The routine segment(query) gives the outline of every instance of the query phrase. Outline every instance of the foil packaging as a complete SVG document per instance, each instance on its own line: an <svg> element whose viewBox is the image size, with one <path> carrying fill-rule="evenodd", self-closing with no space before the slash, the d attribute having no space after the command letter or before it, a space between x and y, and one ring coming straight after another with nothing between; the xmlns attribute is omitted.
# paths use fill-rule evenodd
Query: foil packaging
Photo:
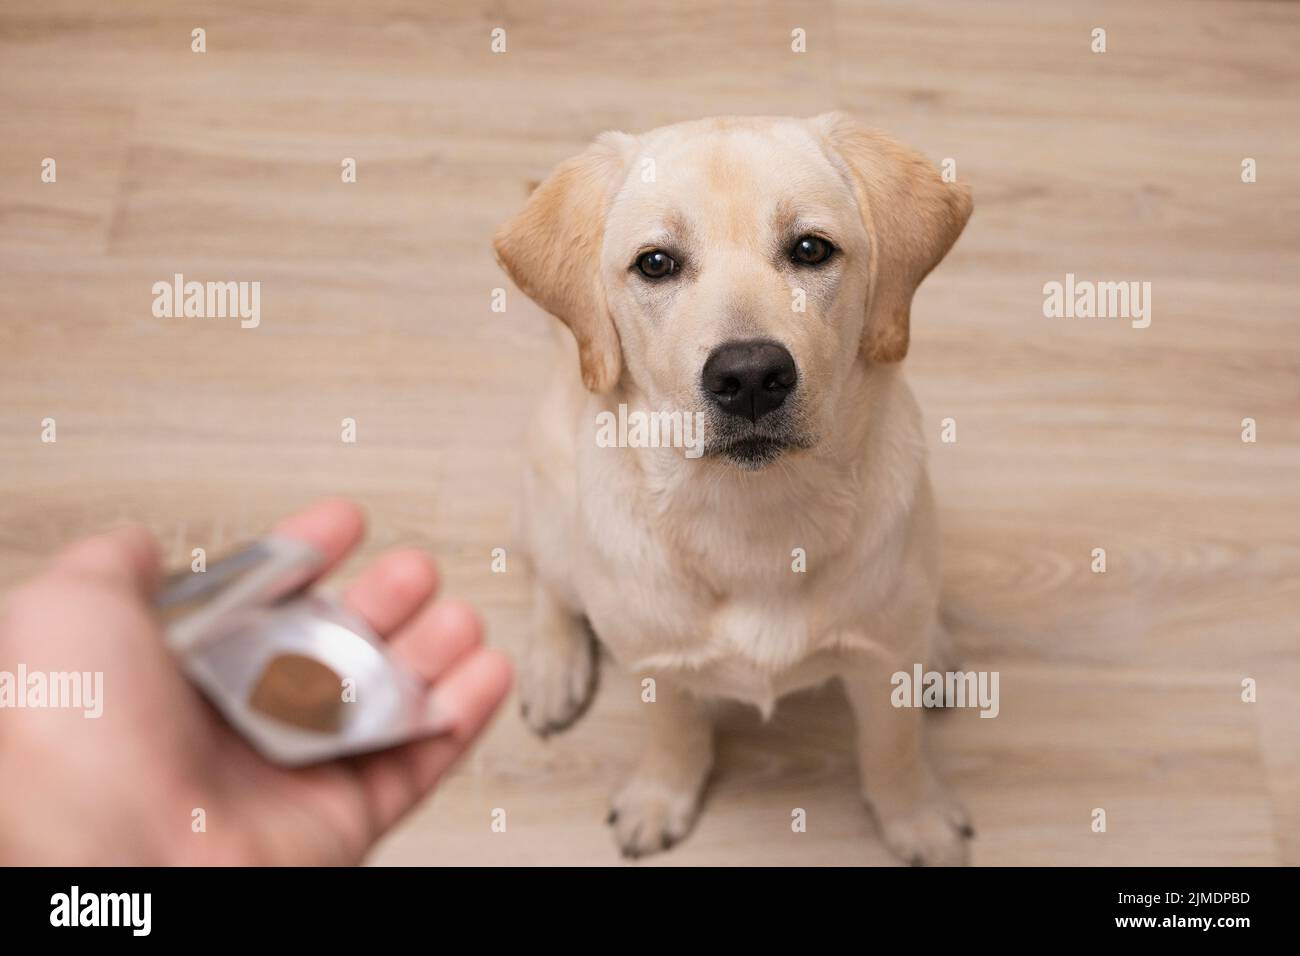
<svg viewBox="0 0 1300 956"><path fill-rule="evenodd" d="M181 571L167 577L156 603L166 628L166 639L184 671L230 723L265 757L284 766L299 766L388 747L445 730L424 681L392 655L366 622L335 600L306 590L322 569L323 559L316 549L297 539L269 535L211 564L204 572Z"/></svg>

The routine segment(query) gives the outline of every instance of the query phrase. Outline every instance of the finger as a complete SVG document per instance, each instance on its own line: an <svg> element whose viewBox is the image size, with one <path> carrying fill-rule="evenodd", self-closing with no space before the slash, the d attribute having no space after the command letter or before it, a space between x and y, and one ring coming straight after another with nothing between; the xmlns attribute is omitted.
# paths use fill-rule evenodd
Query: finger
<svg viewBox="0 0 1300 956"><path fill-rule="evenodd" d="M447 733L358 759L356 766L378 832L376 838L394 825L429 793L440 779L481 733L508 693L512 680L512 666L505 654L495 650L478 650L460 661L439 682L435 692L439 709L451 722Z"/></svg>
<svg viewBox="0 0 1300 956"><path fill-rule="evenodd" d="M335 498L319 501L304 510L277 522L272 533L302 540L314 546L323 555L322 576L338 564L361 541L365 528L364 514L357 505L344 499Z"/></svg>
<svg viewBox="0 0 1300 956"><path fill-rule="evenodd" d="M481 646L484 630L480 616L471 605L458 601L442 601L435 604L426 605L410 623L391 638L391 654L432 685L462 658Z"/></svg>
<svg viewBox="0 0 1300 956"><path fill-rule="evenodd" d="M458 661L439 681L433 691L447 728L441 737L409 744L407 748L424 770L421 781L424 786L430 786L436 778L433 771L441 772L439 761L421 758L437 754L440 748L454 745L457 752L464 749L480 731L509 691L513 677L513 667L508 656L498 649L488 648L474 651Z"/></svg>
<svg viewBox="0 0 1300 956"><path fill-rule="evenodd" d="M52 568L57 571L99 578L130 589L146 599L156 590L160 575L158 545L152 534L143 525L133 524L79 540L66 547L53 558Z"/></svg>
<svg viewBox="0 0 1300 956"><path fill-rule="evenodd" d="M409 621L434 594L438 583L438 575L432 562L423 552L413 549L401 549L386 552L364 569L344 595L344 604L364 618L380 636L391 635Z"/></svg>

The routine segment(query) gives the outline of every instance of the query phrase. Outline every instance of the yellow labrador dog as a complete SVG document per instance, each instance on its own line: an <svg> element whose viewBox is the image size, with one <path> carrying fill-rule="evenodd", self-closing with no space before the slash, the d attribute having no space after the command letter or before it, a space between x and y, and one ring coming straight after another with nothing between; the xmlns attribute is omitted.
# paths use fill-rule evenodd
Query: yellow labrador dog
<svg viewBox="0 0 1300 956"><path fill-rule="evenodd" d="M669 847L692 827L713 759L710 701L733 698L770 714L781 695L839 677L856 714L862 790L892 851L911 864L964 863L971 831L964 812L946 794L923 752L921 709L891 706L891 675L939 657L937 530L917 405L902 376L913 293L954 243L972 211L969 189L943 179L919 154L839 113L809 119L719 118L672 125L640 135L608 133L552 173L494 239L499 261L523 291L568 327L531 439L523 529L536 571L534 628L519 683L525 718L542 735L564 728L582 712L592 693L598 660L591 631L616 661L653 685L646 750L630 780L613 799L610 821L625 855L637 856ZM624 426L657 416L675 440L648 442L655 430ZM616 419L621 441L607 441Z"/></svg>

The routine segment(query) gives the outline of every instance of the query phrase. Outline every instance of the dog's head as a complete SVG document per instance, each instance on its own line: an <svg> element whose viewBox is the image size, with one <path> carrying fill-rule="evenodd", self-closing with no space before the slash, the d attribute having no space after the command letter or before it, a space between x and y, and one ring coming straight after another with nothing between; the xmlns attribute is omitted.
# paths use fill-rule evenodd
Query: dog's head
<svg viewBox="0 0 1300 956"><path fill-rule="evenodd" d="M522 290L570 327L578 343L583 379L589 389L602 394L621 382L639 389L657 410L707 413L708 452L749 468L761 467L788 450L811 447L824 435L852 370L902 360L908 347L910 305L916 288L953 245L971 213L969 189L944 180L927 160L881 133L864 129L842 114L828 114L809 120L754 118L713 119L669 126L638 136L608 132L538 186L521 214L501 228L494 241L499 260Z"/></svg>

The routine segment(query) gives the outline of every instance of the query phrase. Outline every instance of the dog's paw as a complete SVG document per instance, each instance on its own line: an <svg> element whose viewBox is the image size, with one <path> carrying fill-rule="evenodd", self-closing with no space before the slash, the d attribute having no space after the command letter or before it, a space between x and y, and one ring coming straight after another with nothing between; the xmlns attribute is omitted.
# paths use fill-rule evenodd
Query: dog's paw
<svg viewBox="0 0 1300 956"><path fill-rule="evenodd" d="M568 728L581 716L594 695L598 671L595 641L582 622L576 620L564 632L547 634L531 643L518 679L522 716L529 727L540 736L545 737Z"/></svg>
<svg viewBox="0 0 1300 956"><path fill-rule="evenodd" d="M953 802L939 798L928 801L909 811L888 816L878 816L883 840L890 850L906 863L915 866L963 866L969 864L969 841L975 834L965 810Z"/></svg>
<svg viewBox="0 0 1300 956"><path fill-rule="evenodd" d="M689 833L697 818L700 806L699 791L673 789L657 779L634 777L613 799L607 822L612 827L616 841L624 857L633 859L669 849Z"/></svg>

